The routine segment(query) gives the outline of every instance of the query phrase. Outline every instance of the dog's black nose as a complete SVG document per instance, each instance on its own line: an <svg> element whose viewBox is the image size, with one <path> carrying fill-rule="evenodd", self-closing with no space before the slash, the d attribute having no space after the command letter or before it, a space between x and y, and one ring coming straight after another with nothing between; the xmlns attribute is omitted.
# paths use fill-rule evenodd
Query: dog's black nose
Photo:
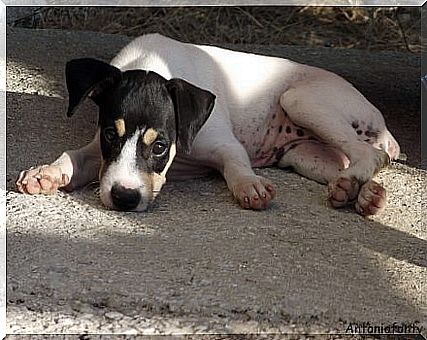
<svg viewBox="0 0 427 340"><path fill-rule="evenodd" d="M135 209L138 205L141 199L141 196L139 191L135 189L130 189L125 187L118 184L114 184L111 189L111 195L112 201L115 207L120 210L129 211Z"/></svg>

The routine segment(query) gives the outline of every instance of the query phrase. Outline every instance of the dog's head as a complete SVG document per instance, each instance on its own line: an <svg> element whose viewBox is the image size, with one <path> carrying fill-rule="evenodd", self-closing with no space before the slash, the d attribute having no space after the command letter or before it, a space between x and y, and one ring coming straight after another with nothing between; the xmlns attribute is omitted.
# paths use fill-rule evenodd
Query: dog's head
<svg viewBox="0 0 427 340"><path fill-rule="evenodd" d="M69 94L69 106L67 115L71 116L82 101L88 96L99 106L99 129L102 154L102 164L99 176L101 197L102 202L109 208L130 211L144 211L154 199L166 180L166 173L175 156L177 149L181 152L188 153L196 135L208 118L213 108L215 97L212 93L197 87L181 79L167 80L154 72L139 70L133 70L122 72L117 68L101 61L86 58L72 60L66 64L66 81Z"/></svg>

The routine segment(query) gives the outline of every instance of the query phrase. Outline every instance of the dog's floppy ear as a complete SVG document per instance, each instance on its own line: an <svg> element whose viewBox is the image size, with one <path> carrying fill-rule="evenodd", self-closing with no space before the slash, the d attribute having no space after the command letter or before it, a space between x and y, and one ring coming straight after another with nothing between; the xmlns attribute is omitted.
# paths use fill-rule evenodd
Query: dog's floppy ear
<svg viewBox="0 0 427 340"><path fill-rule="evenodd" d="M88 96L98 105L101 94L104 90L118 81L121 77L121 71L115 67L102 61L90 58L83 58L81 59L74 59L68 62L67 62L65 71L66 79L66 83L69 95L69 104L67 114L68 117L72 116L80 103Z"/></svg>
<svg viewBox="0 0 427 340"><path fill-rule="evenodd" d="M182 79L174 78L169 80L166 85L174 104L176 118L177 136L177 143L182 152L189 153L191 148L192 143L195 137L212 112L215 100L215 95L208 91L195 86Z"/></svg>

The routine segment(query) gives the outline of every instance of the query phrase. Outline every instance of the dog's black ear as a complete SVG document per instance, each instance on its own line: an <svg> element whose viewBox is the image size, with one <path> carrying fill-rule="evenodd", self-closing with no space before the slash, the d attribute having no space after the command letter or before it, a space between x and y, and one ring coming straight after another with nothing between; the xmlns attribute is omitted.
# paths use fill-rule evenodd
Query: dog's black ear
<svg viewBox="0 0 427 340"><path fill-rule="evenodd" d="M121 71L115 67L102 61L90 58L84 58L80 59L74 59L68 62L67 62L65 71L66 79L66 83L69 95L69 104L67 114L68 117L72 116L80 103L88 96L97 104L99 104L100 96L104 90L118 81L121 77Z"/></svg>
<svg viewBox="0 0 427 340"><path fill-rule="evenodd" d="M166 85L173 101L176 116L177 138L177 142L178 146L183 153L190 153L192 143L195 137L203 125L209 117L213 109L215 100L215 95L208 91L195 86L182 79L172 78L174 79L169 80Z"/></svg>

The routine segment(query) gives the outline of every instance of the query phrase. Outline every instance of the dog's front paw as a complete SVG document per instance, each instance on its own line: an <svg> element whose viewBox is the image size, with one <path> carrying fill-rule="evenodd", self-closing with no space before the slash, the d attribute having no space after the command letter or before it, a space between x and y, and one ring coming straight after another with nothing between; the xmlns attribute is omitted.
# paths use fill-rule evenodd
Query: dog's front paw
<svg viewBox="0 0 427 340"><path fill-rule="evenodd" d="M352 178L340 177L335 180L329 183L328 184L328 198L331 204L334 208L338 208L343 207L356 198L359 192L360 185L357 179L353 177Z"/></svg>
<svg viewBox="0 0 427 340"><path fill-rule="evenodd" d="M386 203L386 191L381 185L374 181L371 180L363 185L359 193L357 201L355 205L356 211L363 216L367 216L376 214L384 210Z"/></svg>
<svg viewBox="0 0 427 340"><path fill-rule="evenodd" d="M276 192L272 182L260 176L254 176L246 176L239 179L239 183L234 186L232 190L234 196L242 207L246 209L253 209L257 210L266 209L269 203L275 196Z"/></svg>
<svg viewBox="0 0 427 340"><path fill-rule="evenodd" d="M65 174L63 174L60 167L55 165L42 165L28 170L22 171L19 176L16 182L16 187L19 192L33 195L38 194L54 194L59 188L67 185L70 181L69 177Z"/></svg>

